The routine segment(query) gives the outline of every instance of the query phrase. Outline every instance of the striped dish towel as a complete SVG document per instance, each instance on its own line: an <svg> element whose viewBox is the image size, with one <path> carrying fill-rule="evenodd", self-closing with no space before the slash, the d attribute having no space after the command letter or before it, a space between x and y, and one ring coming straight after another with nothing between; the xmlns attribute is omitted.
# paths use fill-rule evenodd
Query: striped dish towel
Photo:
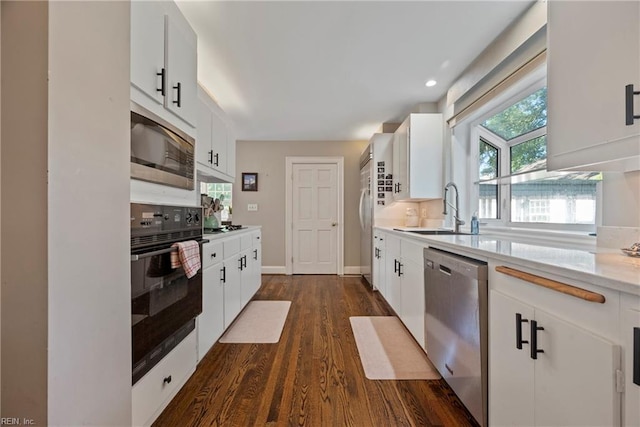
<svg viewBox="0 0 640 427"><path fill-rule="evenodd" d="M182 266L186 274L187 278L193 277L201 267L199 245L196 241L189 241L174 243L171 247L177 247L178 251L171 253L171 267L175 269Z"/></svg>

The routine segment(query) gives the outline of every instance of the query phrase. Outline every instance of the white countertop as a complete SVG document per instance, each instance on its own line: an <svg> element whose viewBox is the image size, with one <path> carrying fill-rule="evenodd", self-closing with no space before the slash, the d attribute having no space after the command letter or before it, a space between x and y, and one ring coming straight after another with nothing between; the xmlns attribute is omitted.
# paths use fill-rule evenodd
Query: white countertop
<svg viewBox="0 0 640 427"><path fill-rule="evenodd" d="M241 229L230 231L221 232L209 234L203 234L203 239L207 239L211 241L239 235L253 231L261 229L261 226L243 226L243 228Z"/></svg>
<svg viewBox="0 0 640 427"><path fill-rule="evenodd" d="M392 227L375 227L382 230L392 232L400 236L421 242L429 246L484 260L495 259L549 272L561 276L633 294L640 295L640 258L629 257L617 249L599 248L594 245L578 245L556 244L552 242L530 242L517 237L494 236L490 234L470 235L422 235L404 231L394 231Z"/></svg>

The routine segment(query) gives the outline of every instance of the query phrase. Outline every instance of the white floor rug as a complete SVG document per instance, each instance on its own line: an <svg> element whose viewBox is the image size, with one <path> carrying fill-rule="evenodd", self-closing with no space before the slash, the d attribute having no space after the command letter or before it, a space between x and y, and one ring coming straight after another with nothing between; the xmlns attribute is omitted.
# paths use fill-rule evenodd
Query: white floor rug
<svg viewBox="0 0 640 427"><path fill-rule="evenodd" d="M290 301L250 301L240 315L226 332L219 340L222 343L278 343L291 303Z"/></svg>
<svg viewBox="0 0 640 427"><path fill-rule="evenodd" d="M416 343L398 318L394 316L359 316L350 318L357 347L366 377L371 380L409 380L440 379L440 376L435 368L431 365L424 352Z"/></svg>

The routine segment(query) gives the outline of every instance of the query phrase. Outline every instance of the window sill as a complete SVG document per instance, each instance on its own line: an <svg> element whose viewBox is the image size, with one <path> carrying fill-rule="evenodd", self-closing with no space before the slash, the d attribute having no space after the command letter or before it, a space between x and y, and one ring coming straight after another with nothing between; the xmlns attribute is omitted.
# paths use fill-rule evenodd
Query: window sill
<svg viewBox="0 0 640 427"><path fill-rule="evenodd" d="M577 247L587 250L594 250L596 245L596 236L586 231L573 231L559 230L537 229L513 227L492 226L480 224L480 234L491 235L505 239L535 244L537 243L559 247L575 248Z"/></svg>

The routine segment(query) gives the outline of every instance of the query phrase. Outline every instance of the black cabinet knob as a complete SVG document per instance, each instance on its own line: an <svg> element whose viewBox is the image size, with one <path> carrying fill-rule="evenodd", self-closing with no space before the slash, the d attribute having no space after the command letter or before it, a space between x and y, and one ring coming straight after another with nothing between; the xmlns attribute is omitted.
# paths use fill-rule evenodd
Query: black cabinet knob
<svg viewBox="0 0 640 427"><path fill-rule="evenodd" d="M167 384L171 383L172 379L171 375L168 376L163 379L163 384Z"/></svg>

